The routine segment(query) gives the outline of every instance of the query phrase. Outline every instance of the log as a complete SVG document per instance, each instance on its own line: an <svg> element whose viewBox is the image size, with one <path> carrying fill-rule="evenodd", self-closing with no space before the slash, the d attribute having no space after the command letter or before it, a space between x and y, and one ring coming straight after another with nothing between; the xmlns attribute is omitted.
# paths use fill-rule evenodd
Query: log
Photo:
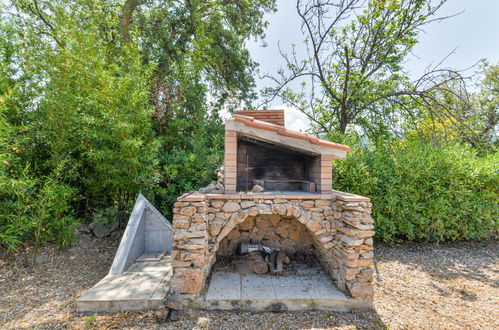
<svg viewBox="0 0 499 330"><path fill-rule="evenodd" d="M276 268L275 265L277 254L278 254L277 251L273 251L269 257L268 266L270 270L271 273L275 273Z"/></svg>
<svg viewBox="0 0 499 330"><path fill-rule="evenodd" d="M260 275L264 274L268 272L268 266L265 260L258 251L256 251L248 254L248 259L250 263L251 267L251 270L256 274Z"/></svg>
<svg viewBox="0 0 499 330"><path fill-rule="evenodd" d="M283 269L283 260L286 256L286 255L284 251L279 251L277 254L275 262L275 273L282 273Z"/></svg>

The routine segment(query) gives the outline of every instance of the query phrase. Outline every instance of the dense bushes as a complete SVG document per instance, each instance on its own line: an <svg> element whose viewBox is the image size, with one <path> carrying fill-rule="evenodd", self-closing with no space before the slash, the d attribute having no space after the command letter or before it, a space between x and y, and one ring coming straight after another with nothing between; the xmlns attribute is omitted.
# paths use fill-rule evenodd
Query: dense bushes
<svg viewBox="0 0 499 330"><path fill-rule="evenodd" d="M399 238L405 238L410 240L421 239L437 241L446 240L485 238L498 229L499 153L481 157L469 147L451 143L440 145L426 145L419 142L411 142L388 149L371 150L365 147L359 147L344 160L336 162L333 173L335 189L351 192L370 197L373 203L373 214L376 224L376 236L384 241L393 241Z"/></svg>

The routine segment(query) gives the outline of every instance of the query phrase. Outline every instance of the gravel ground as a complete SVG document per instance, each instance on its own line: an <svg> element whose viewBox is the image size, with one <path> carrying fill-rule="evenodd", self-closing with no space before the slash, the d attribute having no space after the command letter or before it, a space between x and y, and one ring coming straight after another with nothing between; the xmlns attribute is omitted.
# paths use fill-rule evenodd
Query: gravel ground
<svg viewBox="0 0 499 330"><path fill-rule="evenodd" d="M100 239L82 238L75 247L59 251L50 246L42 248L35 263L34 251L29 249L13 257L0 256L0 329L37 328L117 329L182 328L264 329L327 328L350 329L363 328L404 328L447 329L466 328L499 329L499 281L498 240L479 243L463 242L440 244L404 244L391 246L380 244L375 245L376 273L375 311L362 313L300 312L290 313L259 313L184 311L181 322L157 324L152 312L121 313L102 315L79 315L75 313L75 299L106 275L119 242L118 238Z"/></svg>

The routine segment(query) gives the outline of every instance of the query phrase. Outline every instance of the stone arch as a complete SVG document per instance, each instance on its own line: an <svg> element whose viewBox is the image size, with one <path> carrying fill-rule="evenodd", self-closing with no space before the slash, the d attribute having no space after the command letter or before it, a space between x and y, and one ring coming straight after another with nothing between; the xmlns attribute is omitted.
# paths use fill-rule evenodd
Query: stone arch
<svg viewBox="0 0 499 330"><path fill-rule="evenodd" d="M251 216L255 217L259 215L278 215L284 217L291 217L295 219L305 227L318 244L322 245L325 250L329 250L333 245L329 242L334 239L330 232L330 228L323 228L322 221L327 221L325 216L320 219L313 219L313 212L299 205L287 202L288 203L268 204L258 204L238 212L234 212L214 240L218 249L218 244L238 225L244 222L247 218ZM317 233L320 231L322 237L318 237Z"/></svg>

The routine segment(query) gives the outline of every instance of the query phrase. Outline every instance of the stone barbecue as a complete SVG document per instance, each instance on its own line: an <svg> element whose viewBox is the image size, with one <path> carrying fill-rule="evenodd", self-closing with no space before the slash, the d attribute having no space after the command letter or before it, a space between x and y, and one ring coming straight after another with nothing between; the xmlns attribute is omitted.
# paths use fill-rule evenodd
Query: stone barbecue
<svg viewBox="0 0 499 330"><path fill-rule="evenodd" d="M307 255L318 260L337 288L345 293L358 309L372 308L373 286L373 222L369 198L332 190L332 161L346 157L349 147L323 140L311 135L286 129L284 125L284 110L256 110L252 111L236 111L232 119L225 122L225 154L224 165L219 172L219 180L196 192L184 194L178 198L173 210L173 224L174 230L172 260L173 274L172 289L186 297L202 296L216 258L235 256L241 243L256 243L283 251L292 259L298 255Z"/></svg>

